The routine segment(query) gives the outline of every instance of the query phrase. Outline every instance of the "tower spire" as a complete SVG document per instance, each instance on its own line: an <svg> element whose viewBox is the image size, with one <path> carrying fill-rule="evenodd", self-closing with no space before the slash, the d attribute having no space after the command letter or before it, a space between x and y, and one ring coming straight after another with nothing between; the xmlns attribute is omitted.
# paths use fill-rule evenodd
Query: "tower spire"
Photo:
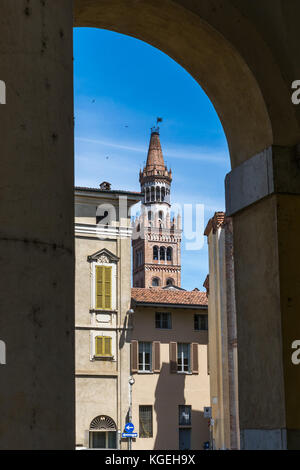
<svg viewBox="0 0 300 470"><path fill-rule="evenodd" d="M151 133L148 151L146 164L143 169L140 173L140 182L142 187L146 182L150 183L156 180L165 180L169 185L172 180L172 176L171 171L168 170L165 164L160 141L159 126L154 126L156 127L151 128Z"/></svg>
<svg viewBox="0 0 300 470"><path fill-rule="evenodd" d="M147 158L146 169L149 170L155 170L153 169L161 170L165 170L165 165L161 146L159 133L159 129L157 127L151 129L151 134L148 152Z"/></svg>

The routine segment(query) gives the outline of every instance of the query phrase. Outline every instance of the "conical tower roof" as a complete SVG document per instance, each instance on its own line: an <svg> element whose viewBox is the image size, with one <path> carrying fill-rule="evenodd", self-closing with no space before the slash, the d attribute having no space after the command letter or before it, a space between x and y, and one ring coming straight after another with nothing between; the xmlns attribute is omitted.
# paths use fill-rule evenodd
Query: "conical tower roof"
<svg viewBox="0 0 300 470"><path fill-rule="evenodd" d="M165 170L165 165L161 146L159 132L157 129L151 131L151 134L149 146L148 153L147 157L146 170L151 170L156 169L161 170Z"/></svg>
<svg viewBox="0 0 300 470"><path fill-rule="evenodd" d="M170 169L169 171L165 165L160 140L159 131L159 127L151 128L151 133L149 146L146 165L140 173L140 183L142 184L146 181L154 181L158 179L167 181L171 184L172 178L172 174Z"/></svg>

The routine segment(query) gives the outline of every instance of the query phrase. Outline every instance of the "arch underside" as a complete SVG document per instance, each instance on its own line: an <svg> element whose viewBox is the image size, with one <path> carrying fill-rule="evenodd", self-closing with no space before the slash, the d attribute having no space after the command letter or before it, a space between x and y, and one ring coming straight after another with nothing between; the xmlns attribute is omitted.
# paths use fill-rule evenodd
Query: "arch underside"
<svg viewBox="0 0 300 470"><path fill-rule="evenodd" d="M160 49L184 67L202 87L212 102L222 123L228 142L232 166L236 166L255 154L273 144L280 145L294 145L300 140L299 119L290 99L290 91L264 40L249 21L241 13L233 1L229 1L225 9L220 7L220 2L213 0L209 2L191 2L187 0L163 0L159 2L151 0L75 0L75 26L104 28L138 38Z"/></svg>

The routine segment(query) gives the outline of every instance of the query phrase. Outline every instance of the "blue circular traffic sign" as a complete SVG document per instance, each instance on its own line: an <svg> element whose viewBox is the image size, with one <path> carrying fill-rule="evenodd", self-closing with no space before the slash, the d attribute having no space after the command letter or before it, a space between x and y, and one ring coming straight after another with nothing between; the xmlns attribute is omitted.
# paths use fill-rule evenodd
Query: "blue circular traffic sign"
<svg viewBox="0 0 300 470"><path fill-rule="evenodd" d="M128 433L132 433L134 429L134 425L131 423L127 423L125 426L125 431Z"/></svg>

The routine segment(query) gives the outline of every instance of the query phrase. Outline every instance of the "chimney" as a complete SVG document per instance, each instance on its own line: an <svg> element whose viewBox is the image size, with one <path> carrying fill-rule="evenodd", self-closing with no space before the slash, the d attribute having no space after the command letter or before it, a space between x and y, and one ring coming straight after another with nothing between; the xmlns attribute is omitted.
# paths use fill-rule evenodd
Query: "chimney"
<svg viewBox="0 0 300 470"><path fill-rule="evenodd" d="M111 190L111 184L108 182L105 181L100 184L100 189L103 190Z"/></svg>

